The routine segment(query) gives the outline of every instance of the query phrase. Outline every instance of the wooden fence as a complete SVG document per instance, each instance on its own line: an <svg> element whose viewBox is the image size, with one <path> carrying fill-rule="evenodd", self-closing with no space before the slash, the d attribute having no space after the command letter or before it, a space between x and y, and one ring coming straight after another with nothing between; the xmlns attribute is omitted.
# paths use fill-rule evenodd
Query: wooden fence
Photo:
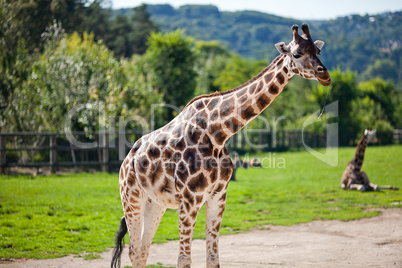
<svg viewBox="0 0 402 268"><path fill-rule="evenodd" d="M52 173L56 172L59 167L73 168L77 172L79 167L84 167L84 169L93 168L103 171L109 171L120 166L121 162L133 143L144 134L142 131L132 131L128 132L121 132L101 133L97 132L88 134L84 132L62 133L0 133L0 174L6 173L7 169L14 167L25 168L29 167L34 168L49 167ZM123 148L120 152L118 148Z"/></svg>
<svg viewBox="0 0 402 268"><path fill-rule="evenodd" d="M62 168L69 168L78 171L79 168L86 170L90 168L108 172L117 171L122 161L136 140L146 133L142 131L131 131L129 132L113 132L103 133L97 132L88 134L84 132L62 133L0 133L0 174L5 174L9 168L17 167L18 168L40 168L47 167L53 173ZM326 134L319 135L298 130L290 131L280 131L272 132L264 130L250 130L246 131L242 130L235 135L227 142L227 146L231 151L246 152L258 150L269 151L277 151L292 148L302 147L306 145L313 148L326 147ZM402 135L402 130L395 130L393 134L393 138L397 143L401 143Z"/></svg>

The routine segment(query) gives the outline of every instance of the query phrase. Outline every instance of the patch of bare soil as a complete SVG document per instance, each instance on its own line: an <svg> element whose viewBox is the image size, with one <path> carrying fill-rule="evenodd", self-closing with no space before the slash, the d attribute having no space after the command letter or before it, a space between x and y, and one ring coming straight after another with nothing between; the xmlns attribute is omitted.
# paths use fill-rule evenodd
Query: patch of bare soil
<svg viewBox="0 0 402 268"><path fill-rule="evenodd" d="M229 235L220 237L220 261L221 267L248 267L252 268L267 267L396 267L402 267L402 208L382 210L382 215L377 217L345 222L341 221L318 221L286 227L282 226L271 226L269 230L256 230L241 234ZM112 250L101 254L101 259L87 260L71 256L56 259L0 261L0 268L21 268L25 267L36 268L55 268L60 267L67 268L84 267L89 268L110 267ZM175 266L178 253L178 240L162 244L152 244L148 264L154 264L161 263L165 266ZM205 240L193 240L192 252L193 268L205 267ZM122 267L129 264L127 244L122 259Z"/></svg>

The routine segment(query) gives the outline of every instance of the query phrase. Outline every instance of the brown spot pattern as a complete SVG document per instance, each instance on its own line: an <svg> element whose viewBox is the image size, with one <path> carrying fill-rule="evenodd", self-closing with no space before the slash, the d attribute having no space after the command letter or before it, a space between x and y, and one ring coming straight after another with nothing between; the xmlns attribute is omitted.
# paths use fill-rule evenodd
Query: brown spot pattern
<svg viewBox="0 0 402 268"><path fill-rule="evenodd" d="M135 181L135 175L133 173L129 173L131 174L128 176L127 182L130 187L132 187L134 185Z"/></svg>
<svg viewBox="0 0 402 268"><path fill-rule="evenodd" d="M136 153L139 148L141 147L142 143L142 141L141 140L137 140L133 146L131 150L131 153L132 155Z"/></svg>
<svg viewBox="0 0 402 268"><path fill-rule="evenodd" d="M197 144L200 138L201 134L201 130L197 128L194 128L191 124L188 128L187 135L187 142L189 146L192 146Z"/></svg>
<svg viewBox="0 0 402 268"><path fill-rule="evenodd" d="M151 184L154 185L160 178L163 172L163 170L162 166L161 161L159 161L151 165L151 170L150 174Z"/></svg>
<svg viewBox="0 0 402 268"><path fill-rule="evenodd" d="M271 94L275 95L279 93L279 88L274 84L270 85L270 86L268 90Z"/></svg>
<svg viewBox="0 0 402 268"><path fill-rule="evenodd" d="M147 170L149 166L149 160L144 156L143 156L138 159L138 166L139 170L141 173L145 173Z"/></svg>
<svg viewBox="0 0 402 268"><path fill-rule="evenodd" d="M180 137L182 133L182 128L181 126L177 126L173 129L172 134L174 137Z"/></svg>
<svg viewBox="0 0 402 268"><path fill-rule="evenodd" d="M211 100L208 105L209 106L207 106L209 110L213 110L217 105L219 103L220 99L216 98L212 99Z"/></svg>
<svg viewBox="0 0 402 268"><path fill-rule="evenodd" d="M200 109L204 108L204 103L200 100L195 103L195 108L198 110L202 110Z"/></svg>
<svg viewBox="0 0 402 268"><path fill-rule="evenodd" d="M264 82L260 81L257 88L256 89L256 93L260 92L263 88L263 83Z"/></svg>
<svg viewBox="0 0 402 268"><path fill-rule="evenodd" d="M213 146L210 139L208 135L204 135L202 142L199 144L198 149L201 154L205 157L206 156L212 156Z"/></svg>
<svg viewBox="0 0 402 268"><path fill-rule="evenodd" d="M257 99L256 104L257 102L257 107L261 110L265 108L266 107L270 104L271 100L265 93L261 94Z"/></svg>
<svg viewBox="0 0 402 268"><path fill-rule="evenodd" d="M251 106L244 108L243 108L241 112L241 116L242 118L247 120L257 115L258 114L254 111L253 107L249 107Z"/></svg>
<svg viewBox="0 0 402 268"><path fill-rule="evenodd" d="M249 91L250 94L253 94L256 88L256 83L255 83L251 85Z"/></svg>
<svg viewBox="0 0 402 268"><path fill-rule="evenodd" d="M205 129L207 127L208 117L207 113L204 111L202 111L197 114L195 118L195 122L201 129Z"/></svg>
<svg viewBox="0 0 402 268"><path fill-rule="evenodd" d="M183 161L181 161L177 166L176 173L177 177L183 182L185 182L187 179L189 175L188 171Z"/></svg>
<svg viewBox="0 0 402 268"><path fill-rule="evenodd" d="M284 78L284 77L280 71L276 76L276 78L280 84L284 84L285 79Z"/></svg>
<svg viewBox="0 0 402 268"><path fill-rule="evenodd" d="M165 134L159 134L155 141L156 144L160 146L158 147L162 147L166 146L168 138L169 137Z"/></svg>
<svg viewBox="0 0 402 268"><path fill-rule="evenodd" d="M226 116L232 113L234 108L233 104L233 100L231 99L227 99L229 100L225 100L222 104L221 106L220 113L221 117Z"/></svg>
<svg viewBox="0 0 402 268"><path fill-rule="evenodd" d="M171 147L175 150L182 151L185 147L185 143L183 139L171 139L170 142L169 141Z"/></svg>
<svg viewBox="0 0 402 268"><path fill-rule="evenodd" d="M201 163L200 159L197 154L197 152L195 149L189 148L184 152L183 157L183 159L188 165L189 170L190 174L193 174L199 171L201 167Z"/></svg>
<svg viewBox="0 0 402 268"><path fill-rule="evenodd" d="M240 121L235 118L231 118L225 122L225 126L233 133L236 133L242 126Z"/></svg>
<svg viewBox="0 0 402 268"><path fill-rule="evenodd" d="M199 192L203 192L208 185L207 180L203 174L202 172L201 174L196 177L192 178L188 183L188 186L191 191L195 193Z"/></svg>
<svg viewBox="0 0 402 268"><path fill-rule="evenodd" d="M170 186L170 181L167 179L165 179L165 180L161 185L159 189L159 190L162 194L163 192L172 193L171 184Z"/></svg>
<svg viewBox="0 0 402 268"><path fill-rule="evenodd" d="M266 74L264 78L266 83L268 83L272 80L273 76L273 72L270 73L267 74L267 76Z"/></svg>
<svg viewBox="0 0 402 268"><path fill-rule="evenodd" d="M247 101L248 100L248 96L244 96L239 99L239 103L241 104Z"/></svg>
<svg viewBox="0 0 402 268"><path fill-rule="evenodd" d="M148 156L154 159L160 157L160 149L152 144L151 144L147 152Z"/></svg>
<svg viewBox="0 0 402 268"><path fill-rule="evenodd" d="M216 142L216 143L221 144L224 142L227 136L223 131L220 124L218 123L214 124L212 124L209 128L209 133L212 134Z"/></svg>

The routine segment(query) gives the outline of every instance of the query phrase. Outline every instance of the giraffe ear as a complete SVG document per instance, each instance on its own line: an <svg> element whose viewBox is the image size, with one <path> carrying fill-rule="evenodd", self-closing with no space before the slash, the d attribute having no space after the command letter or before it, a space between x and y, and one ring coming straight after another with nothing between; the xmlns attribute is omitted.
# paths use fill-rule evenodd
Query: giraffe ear
<svg viewBox="0 0 402 268"><path fill-rule="evenodd" d="M314 43L318 48L319 49L321 50L325 43L324 42L320 40L316 40Z"/></svg>
<svg viewBox="0 0 402 268"><path fill-rule="evenodd" d="M365 128L364 135L367 135L369 131L366 129Z"/></svg>
<svg viewBox="0 0 402 268"><path fill-rule="evenodd" d="M276 43L275 46L278 51L282 54L286 54L289 53L290 50L287 45L283 42L278 42L280 43Z"/></svg>

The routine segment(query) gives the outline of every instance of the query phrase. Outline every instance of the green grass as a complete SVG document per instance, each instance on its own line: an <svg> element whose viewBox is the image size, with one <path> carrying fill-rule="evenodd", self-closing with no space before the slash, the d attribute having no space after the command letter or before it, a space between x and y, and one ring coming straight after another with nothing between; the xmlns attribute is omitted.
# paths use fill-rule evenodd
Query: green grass
<svg viewBox="0 0 402 268"><path fill-rule="evenodd" d="M61 176L40 176L35 178L27 176L1 176L0 181L0 258L51 258L87 252L97 253L102 252L113 246L114 235L117 230L120 218L123 214L120 202L117 174L96 173L98 174L68 174ZM379 215L378 208L402 207L402 191L387 191L362 193L353 191L343 191L340 187L340 179L348 161L353 157L355 148L340 148L339 153L339 163L337 167L328 166L306 152L281 153L271 154L271 161L283 162L287 168L278 168L262 169L254 168L237 170L238 181L229 183L227 204L222 225L221 234L244 232L254 227L263 228L267 225L289 225L316 220L326 220L330 219L349 220ZM402 187L402 167L399 162L402 157L402 146L392 146L382 147L368 146L363 167L373 183ZM160 243L179 238L177 214L176 210L167 210L153 242ZM204 238L205 224L205 212L203 208L198 217L194 238ZM98 254L90 254L90 258L96 258ZM259 156L269 156L267 153Z"/></svg>
<svg viewBox="0 0 402 268"><path fill-rule="evenodd" d="M84 260L90 260L97 259L101 259L101 256L98 254L88 254L83 256Z"/></svg>

